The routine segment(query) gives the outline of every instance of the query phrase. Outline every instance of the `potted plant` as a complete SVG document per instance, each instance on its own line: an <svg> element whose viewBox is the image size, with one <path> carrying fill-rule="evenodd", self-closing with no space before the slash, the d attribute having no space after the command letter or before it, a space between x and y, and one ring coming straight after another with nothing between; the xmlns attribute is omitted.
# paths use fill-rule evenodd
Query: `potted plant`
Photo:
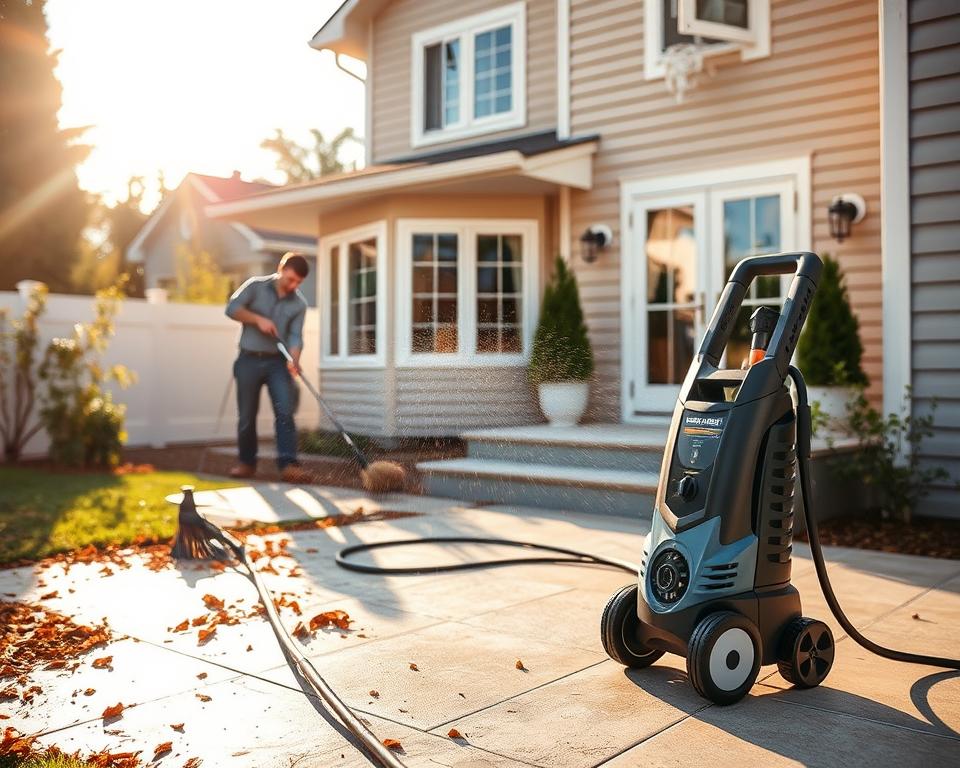
<svg viewBox="0 0 960 768"><path fill-rule="evenodd" d="M540 408L552 426L573 426L578 422L586 408L589 392L589 380L594 370L593 356L583 315L576 279L562 258L557 257L552 278L545 289L528 372L530 382L538 388Z"/></svg>
<svg viewBox="0 0 960 768"><path fill-rule="evenodd" d="M858 388L867 387L868 379L861 366L862 346L859 336L859 323L851 309L843 274L838 262L825 254L823 270L804 330L797 346L797 363L807 382L810 400L818 409L826 425L835 427L843 422L848 404L856 398Z"/></svg>

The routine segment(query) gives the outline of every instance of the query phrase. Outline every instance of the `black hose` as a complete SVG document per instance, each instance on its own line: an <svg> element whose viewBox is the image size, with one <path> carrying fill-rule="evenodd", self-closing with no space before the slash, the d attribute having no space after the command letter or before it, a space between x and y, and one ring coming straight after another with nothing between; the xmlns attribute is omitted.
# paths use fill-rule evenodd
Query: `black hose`
<svg viewBox="0 0 960 768"><path fill-rule="evenodd" d="M812 427L807 389L801 373L795 366L789 366L789 375L797 388L798 448L801 486L806 524L811 552L821 589L834 617L852 639L867 650L877 655L897 661L954 669L960 669L960 660L903 652L881 646L862 635L854 626L843 612L830 584L819 538L817 523L811 503L809 459Z"/></svg>

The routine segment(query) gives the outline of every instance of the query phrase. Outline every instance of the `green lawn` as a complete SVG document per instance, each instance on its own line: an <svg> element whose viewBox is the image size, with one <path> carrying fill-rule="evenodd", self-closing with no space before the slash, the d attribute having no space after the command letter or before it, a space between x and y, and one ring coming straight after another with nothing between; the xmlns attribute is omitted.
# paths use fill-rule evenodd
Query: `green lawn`
<svg viewBox="0 0 960 768"><path fill-rule="evenodd" d="M90 544L126 544L141 536L162 539L172 537L176 529L177 508L163 500L166 495L178 491L181 485L190 484L201 490L231 487L238 483L201 480L192 474L183 472L153 472L145 474L73 473L0 466L0 564L27 558L33 560L59 552L77 549Z"/></svg>

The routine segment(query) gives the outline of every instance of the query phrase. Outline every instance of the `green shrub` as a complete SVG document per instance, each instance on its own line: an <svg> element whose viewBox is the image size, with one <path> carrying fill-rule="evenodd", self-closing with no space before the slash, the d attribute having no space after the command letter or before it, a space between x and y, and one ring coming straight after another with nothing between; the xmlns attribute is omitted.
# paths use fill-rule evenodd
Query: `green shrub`
<svg viewBox="0 0 960 768"><path fill-rule="evenodd" d="M41 428L41 424L35 422L33 412L37 389L37 376L35 368L35 359L40 341L39 320L46 310L48 291L46 284L37 283L32 288L28 302L22 317L13 321L8 328L8 312L0 308L0 438L3 444L4 459L10 463L18 461L26 444Z"/></svg>
<svg viewBox="0 0 960 768"><path fill-rule="evenodd" d="M843 274L837 261L825 254L822 274L804 329L797 346L797 363L809 386L841 386L845 385L866 386L869 381L861 366L862 346L859 336L859 323L851 308Z"/></svg>
<svg viewBox="0 0 960 768"><path fill-rule="evenodd" d="M70 466L110 467L119 463L121 448L125 438L125 406L113 403L111 394L103 388L110 380L125 388L133 379L133 375L124 365L103 369L100 358L114 333L114 320L123 296L123 280L117 285L97 293L95 307L95 318L91 323L75 324L71 338L55 338L48 344L38 375L47 384L40 406L40 419L50 438L49 456L53 461Z"/></svg>
<svg viewBox="0 0 960 768"><path fill-rule="evenodd" d="M576 278L559 256L556 260L554 275L545 289L528 372L529 379L534 386L547 382L587 381L594 371L594 360L581 305Z"/></svg>

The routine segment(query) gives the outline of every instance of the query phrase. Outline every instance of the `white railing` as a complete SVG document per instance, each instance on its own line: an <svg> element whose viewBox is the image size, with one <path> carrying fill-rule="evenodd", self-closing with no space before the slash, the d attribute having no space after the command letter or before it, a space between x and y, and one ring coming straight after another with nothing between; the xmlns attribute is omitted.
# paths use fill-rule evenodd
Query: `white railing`
<svg viewBox="0 0 960 768"><path fill-rule="evenodd" d="M127 405L126 424L129 445L161 447L168 444L233 439L236 428L236 406L231 367L236 356L239 325L225 316L224 307L166 302L156 295L151 300L124 299L116 323L116 332L103 361L108 365L123 364L137 374L137 382L125 390L110 387L115 401ZM38 362L50 338L70 335L74 324L93 320L94 297L51 294L40 322L42 338L38 348ZM318 367L318 318L316 309L308 309L304 331L303 367L316 383ZM320 409L303 388L297 418L298 427L317 427ZM9 310L10 319L21 316L25 307L26 290L22 295L15 292L0 292L0 307ZM261 438L273 435L273 413L264 387L257 425ZM45 455L48 442L42 432L29 442L25 456ZM224 397L228 397L218 429L218 416Z"/></svg>

